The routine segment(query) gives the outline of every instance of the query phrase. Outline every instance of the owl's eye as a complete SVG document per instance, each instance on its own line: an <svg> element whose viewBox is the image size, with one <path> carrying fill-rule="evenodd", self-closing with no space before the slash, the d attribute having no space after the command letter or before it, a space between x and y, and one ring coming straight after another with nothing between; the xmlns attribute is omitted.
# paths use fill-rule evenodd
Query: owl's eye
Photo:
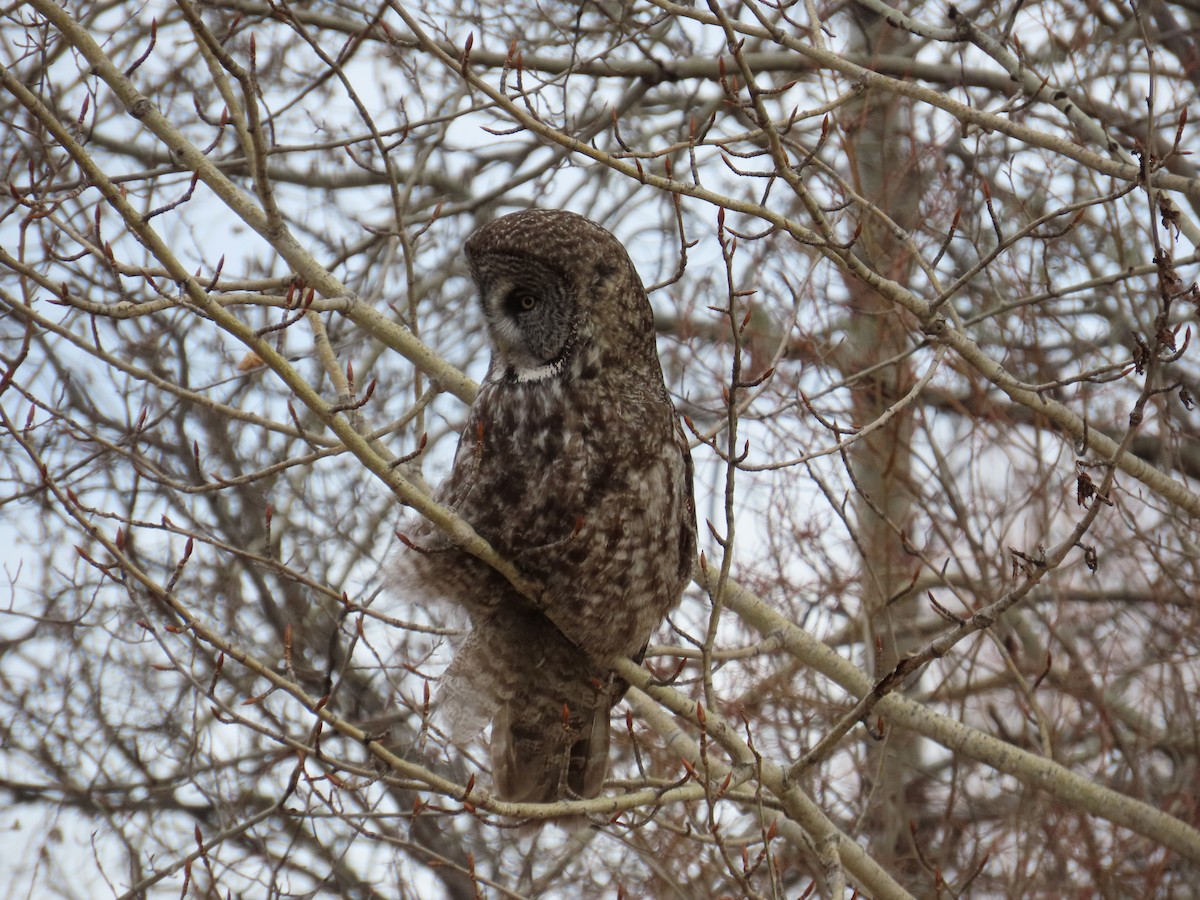
<svg viewBox="0 0 1200 900"><path fill-rule="evenodd" d="M519 292L512 295L509 299L510 308L518 312L528 312L534 309L537 305L538 301L536 297L531 294L523 292Z"/></svg>

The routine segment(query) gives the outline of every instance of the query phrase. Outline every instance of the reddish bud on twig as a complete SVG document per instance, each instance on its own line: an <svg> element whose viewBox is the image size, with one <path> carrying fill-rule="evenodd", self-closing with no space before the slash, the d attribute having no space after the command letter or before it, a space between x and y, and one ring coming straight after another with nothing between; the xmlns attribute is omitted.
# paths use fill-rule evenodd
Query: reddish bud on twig
<svg viewBox="0 0 1200 900"><path fill-rule="evenodd" d="M1051 670L1052 662L1052 654L1048 651L1046 655L1045 665L1041 673L1037 676L1032 685L1032 690L1037 690L1037 689Z"/></svg>
<svg viewBox="0 0 1200 900"><path fill-rule="evenodd" d="M204 289L207 291L211 291L216 288L225 262L225 256L222 254L216 266L212 277Z"/></svg>
<svg viewBox="0 0 1200 900"><path fill-rule="evenodd" d="M156 44L157 24L156 16L151 20L149 44L144 52L124 71L123 75L127 78L147 59L153 50Z"/></svg>
<svg viewBox="0 0 1200 900"><path fill-rule="evenodd" d="M419 553L425 553L430 552L416 544L405 534L397 530L394 533L397 538L407 548Z"/></svg>
<svg viewBox="0 0 1200 900"><path fill-rule="evenodd" d="M724 795L731 785L733 772L730 771L725 778L719 787L713 799L719 799Z"/></svg>
<svg viewBox="0 0 1200 900"><path fill-rule="evenodd" d="M470 32L466 40L461 58L461 74L466 77L469 64L470 53L473 43L473 32Z"/></svg>

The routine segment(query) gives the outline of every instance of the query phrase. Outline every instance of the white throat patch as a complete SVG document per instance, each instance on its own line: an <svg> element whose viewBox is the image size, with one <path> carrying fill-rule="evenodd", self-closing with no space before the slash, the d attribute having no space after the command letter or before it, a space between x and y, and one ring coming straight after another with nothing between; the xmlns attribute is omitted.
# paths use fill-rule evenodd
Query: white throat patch
<svg viewBox="0 0 1200 900"><path fill-rule="evenodd" d="M542 381L560 373L563 367L564 361L560 359L540 366L525 368L513 368L512 373L513 380L517 383L529 383Z"/></svg>

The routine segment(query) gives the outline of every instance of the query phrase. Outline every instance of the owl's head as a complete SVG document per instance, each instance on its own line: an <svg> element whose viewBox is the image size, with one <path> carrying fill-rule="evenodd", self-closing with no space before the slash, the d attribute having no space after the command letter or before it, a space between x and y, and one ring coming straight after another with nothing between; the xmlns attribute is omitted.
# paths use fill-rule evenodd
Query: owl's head
<svg viewBox="0 0 1200 900"><path fill-rule="evenodd" d="M597 363L613 349L628 357L633 349L635 357L649 336L649 350L653 355L653 318L642 284L624 248L608 231L581 216L561 210L531 209L497 218L474 233L464 245L473 279L477 287L493 350L493 371L521 382L535 381L580 369L579 362L588 355Z"/></svg>

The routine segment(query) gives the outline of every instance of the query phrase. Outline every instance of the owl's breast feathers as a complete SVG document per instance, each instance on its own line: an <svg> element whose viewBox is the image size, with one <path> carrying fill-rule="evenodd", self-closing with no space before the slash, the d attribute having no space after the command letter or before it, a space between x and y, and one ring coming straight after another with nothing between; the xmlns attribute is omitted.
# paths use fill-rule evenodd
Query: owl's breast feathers
<svg viewBox="0 0 1200 900"><path fill-rule="evenodd" d="M442 498L499 551L544 588L542 607L573 642L596 656L636 653L663 616L678 599L690 573L696 549L691 459L675 412L662 387L661 376L640 381L627 372L614 378L550 379L525 384L501 378L484 385L465 426L451 479L443 486ZM497 590L497 580L487 577L478 601L482 605L521 602L512 590Z"/></svg>

